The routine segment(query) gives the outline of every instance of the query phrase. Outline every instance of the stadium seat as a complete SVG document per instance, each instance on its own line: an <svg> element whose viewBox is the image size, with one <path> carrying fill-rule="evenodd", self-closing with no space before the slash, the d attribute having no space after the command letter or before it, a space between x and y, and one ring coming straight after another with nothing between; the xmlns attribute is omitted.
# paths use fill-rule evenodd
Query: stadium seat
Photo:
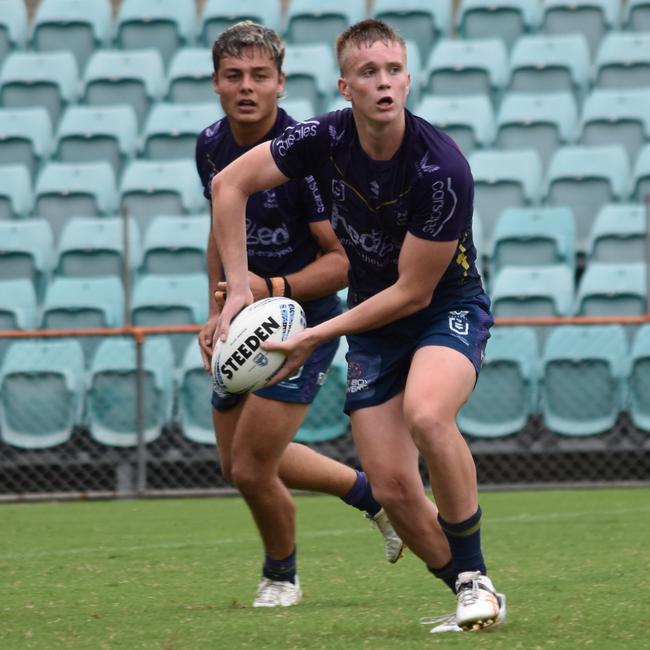
<svg viewBox="0 0 650 650"><path fill-rule="evenodd" d="M650 0L628 0L625 6L624 27L629 30L642 32L645 31L650 31Z"/></svg>
<svg viewBox="0 0 650 650"><path fill-rule="evenodd" d="M559 434L578 436L592 435L607 431L613 427L623 406L624 383L629 367L628 348L624 328L620 325L601 326L560 326L555 328L548 337L542 357L542 373L541 408L546 426Z"/></svg>
<svg viewBox="0 0 650 650"><path fill-rule="evenodd" d="M128 165L123 175L120 187L120 193L122 206L130 216L138 221L141 233L145 234L150 218L155 216L168 215L197 214L205 211L205 200L193 160L171 161L153 161L135 160Z"/></svg>
<svg viewBox="0 0 650 650"><path fill-rule="evenodd" d="M19 330L35 329L37 325L37 298L33 284L28 278L7 279L3 276L0 280L0 330ZM0 265L3 263L0 256ZM0 347L3 342L0 338Z"/></svg>
<svg viewBox="0 0 650 650"><path fill-rule="evenodd" d="M424 75L423 61L427 59L422 59L419 48L415 42L411 40L405 40L407 60L407 68L411 78L411 83L407 100L407 108L413 111L420 101Z"/></svg>
<svg viewBox="0 0 650 650"><path fill-rule="evenodd" d="M4 220L24 217L28 216L32 213L33 205L33 197L30 174L28 168L24 165L19 164L15 165L0 165L0 223Z"/></svg>
<svg viewBox="0 0 650 650"><path fill-rule="evenodd" d="M100 50L95 53L88 63L83 79L83 103L95 106L103 106L121 104L130 104L135 112L139 127L143 125L152 103L162 98L166 90L166 81L164 75L162 58L157 50L145 49L129 51Z"/></svg>
<svg viewBox="0 0 650 650"><path fill-rule="evenodd" d="M647 232L645 207L641 204L607 204L601 208L589 233L587 244L587 254L590 262L643 262L646 258L646 240Z"/></svg>
<svg viewBox="0 0 650 650"><path fill-rule="evenodd" d="M199 133L205 128L224 115L218 101L214 100L210 103L190 104L174 104L160 103L155 105L151 111L143 132L143 142L141 154L151 160L162 160L191 159L195 156L196 139Z"/></svg>
<svg viewBox="0 0 650 650"><path fill-rule="evenodd" d="M324 43L331 47L338 35L350 25L363 19L366 14L366 0L320 0L315 7L313 0L292 0L287 11L285 37L289 43L298 44Z"/></svg>
<svg viewBox="0 0 650 650"><path fill-rule="evenodd" d="M44 449L64 443L70 438L73 427L81 422L83 402L84 366L83 352L80 344L73 340L46 341L42 340L24 340L13 343L7 350L0 372L0 434L6 444L27 449Z"/></svg>
<svg viewBox="0 0 650 650"><path fill-rule="evenodd" d="M0 165L13 164L21 164L26 166L29 171L31 178L35 176L38 169L45 159L49 156L52 145L52 128L49 115L46 109L41 107L19 109L0 109Z"/></svg>
<svg viewBox="0 0 650 650"><path fill-rule="evenodd" d="M491 0L488 4L483 0L461 0L456 18L457 28L460 34L465 38L501 38L509 49L516 40L526 33L535 31L539 25L540 17L540 3L536 0Z"/></svg>
<svg viewBox="0 0 650 650"><path fill-rule="evenodd" d="M530 93L563 92L573 92L577 99L581 100L586 91L590 74L590 56L587 41L581 34L568 34L551 36L539 35L524 36L514 45L510 59L510 76L509 91Z"/></svg>
<svg viewBox="0 0 650 650"><path fill-rule="evenodd" d="M138 444L137 383L137 357L135 344L132 339L111 338L104 339L98 347L90 368L87 396L89 425L92 438L105 445L120 447L132 447ZM158 438L162 428L171 419L173 391L173 356L170 342L165 338L146 338L143 345L142 368L143 439L148 443Z"/></svg>
<svg viewBox="0 0 650 650"><path fill-rule="evenodd" d="M107 46L111 31L111 0L42 0L38 6L32 23L31 46L36 51L68 50L74 55L80 71L82 71L93 52L98 48Z"/></svg>
<svg viewBox="0 0 650 650"><path fill-rule="evenodd" d="M80 163L105 161L110 163L117 178L121 174L125 162L133 157L137 141L137 120L133 108L129 105L101 106L74 106L67 109L60 122L56 135L55 156L57 160L70 163Z"/></svg>
<svg viewBox="0 0 650 650"><path fill-rule="evenodd" d="M122 217L90 218L78 218L72 217L67 222L61 234L57 249L57 257L55 267L55 275L77 278L111 276L122 279L125 273L124 262L124 252L127 245L129 250L128 269L132 275L140 265L142 257L140 237L136 223L130 219L125 241L124 223Z"/></svg>
<svg viewBox="0 0 650 650"><path fill-rule="evenodd" d="M206 251L210 228L210 214L193 217L187 216L176 217L170 216L153 218L145 235L143 246L143 260L141 273L168 274L171 268L176 273L206 273Z"/></svg>
<svg viewBox="0 0 650 650"><path fill-rule="evenodd" d="M327 379L320 389L303 422L294 439L295 441L303 443L316 443L334 439L345 434L349 426L348 416L344 413L343 408L347 385L347 364L345 357L347 350L347 344L345 338L341 338L338 349L327 375Z"/></svg>
<svg viewBox="0 0 650 650"><path fill-rule="evenodd" d="M56 241L68 218L72 216L107 216L115 214L118 207L115 177L112 167L108 162L77 163L66 163L50 162L44 168L36 181L34 215L46 218L51 224Z"/></svg>
<svg viewBox="0 0 650 650"><path fill-rule="evenodd" d="M614 33L607 36L598 51L594 65L594 84L600 88L621 89L650 88L650 33L634 32L636 33Z"/></svg>
<svg viewBox="0 0 650 650"><path fill-rule="evenodd" d="M2 12L0 12L0 65L7 54L14 49L21 49L24 45L26 40L28 19L27 16L27 9L24 0L3 0L2 5Z"/></svg>
<svg viewBox="0 0 650 650"><path fill-rule="evenodd" d="M555 208L506 208L498 218L493 237L493 247L490 253L491 261L491 270L495 273L507 266L527 266L560 264L568 266L573 272L575 265L575 221L570 209L565 206Z"/></svg>
<svg viewBox="0 0 650 650"><path fill-rule="evenodd" d="M497 327L492 329L487 345L478 381L472 394L458 415L458 425L463 434L485 438L491 438L515 434L523 429L532 415L536 414L539 371L539 355L537 337L533 328L525 327Z"/></svg>
<svg viewBox="0 0 650 650"><path fill-rule="evenodd" d="M650 87L646 90L594 90L587 98L583 108L579 141L583 145L597 145L620 144L625 146L630 160L634 160L644 141L650 141Z"/></svg>
<svg viewBox="0 0 650 650"><path fill-rule="evenodd" d="M374 17L384 21L393 26L404 39L409 40L417 44L422 61L427 61L434 43L438 39L449 34L451 29L451 4L445 0L375 0L372 11Z"/></svg>
<svg viewBox="0 0 650 650"><path fill-rule="evenodd" d="M294 119L298 121L303 121L308 119L317 115L318 112L309 100L304 98L297 98L293 99L288 98L279 100L279 105ZM326 109L328 111L333 110L330 108L331 102Z"/></svg>
<svg viewBox="0 0 650 650"><path fill-rule="evenodd" d="M497 317L556 317L572 315L574 299L574 283L572 270L568 265L559 264L544 266L507 266L498 273L492 283L491 295L493 314Z"/></svg>
<svg viewBox="0 0 650 650"><path fill-rule="evenodd" d="M320 43L303 45L287 45L283 68L286 76L285 87L285 92L288 98L292 99L303 98L309 100L319 114L325 110L337 91L336 81L338 74L331 46Z"/></svg>
<svg viewBox="0 0 650 650"><path fill-rule="evenodd" d="M607 203L622 201L627 198L630 173L630 165L624 148L620 144L600 147L565 147L558 150L550 162L547 174L546 204L550 206L570 206L576 219L578 252L585 252L586 239L596 214L601 207Z"/></svg>
<svg viewBox="0 0 650 650"><path fill-rule="evenodd" d="M264 0L238 0L236 4L229 0L207 0L200 18L199 39L202 45L210 48L220 33L237 22L247 20L262 24L268 28L279 31L281 27L281 7L279 2Z"/></svg>
<svg viewBox="0 0 650 650"><path fill-rule="evenodd" d="M204 369L199 347L194 339L187 346L180 369L180 374L178 382L178 413L183 435L191 441L203 444L216 445L212 417L212 408L210 402L213 383L211 375Z"/></svg>
<svg viewBox="0 0 650 650"><path fill-rule="evenodd" d="M545 168L552 156L559 147L573 143L578 120L578 113L576 103L572 94L568 92L538 94L510 93L505 96L500 108L497 119L496 147L508 150L534 148L539 154Z"/></svg>
<svg viewBox="0 0 650 650"><path fill-rule="evenodd" d="M0 75L0 105L5 108L19 108L41 106L48 110L52 125L56 125L64 108L78 99L78 70L75 58L69 51L48 52L50 53L18 52L10 54L3 65Z"/></svg>
<svg viewBox="0 0 650 650"><path fill-rule="evenodd" d="M0 221L0 277L4 279L27 279L33 284L38 296L42 296L53 262L53 235L50 225L46 220L34 218L24 220Z"/></svg>
<svg viewBox="0 0 650 650"><path fill-rule="evenodd" d="M455 140L463 152L467 156L477 148L484 148L490 146L494 140L495 130L495 118L491 103L485 95L442 97L427 95L421 101L414 113L443 130Z"/></svg>
<svg viewBox="0 0 650 650"><path fill-rule="evenodd" d="M617 0L545 0L543 5L542 30L548 34L556 34L579 33L583 34L587 40L592 55L596 52L602 39L607 32L618 27L620 20L621 2Z"/></svg>
<svg viewBox="0 0 650 650"><path fill-rule="evenodd" d="M642 263L592 263L588 264L579 284L576 299L576 315L583 316L638 316L646 313L646 265Z"/></svg>
<svg viewBox="0 0 650 650"><path fill-rule="evenodd" d="M424 91L436 95L485 95L498 103L501 93L509 78L509 69L505 44L499 39L479 39L472 41L449 39L441 39L432 51L424 72Z"/></svg>
<svg viewBox="0 0 650 650"><path fill-rule="evenodd" d="M218 100L213 87L212 78L213 66L211 54L211 50L207 48L185 48L178 51L170 63L168 74L168 91L166 97L168 101L179 103L215 103L218 108Z"/></svg>
<svg viewBox="0 0 650 650"><path fill-rule="evenodd" d="M475 203L479 208L484 228L485 241L489 246L492 239L494 228L498 217L505 208L510 207L536 205L539 201L542 184L542 170L540 158L534 150L505 151L487 150L476 151L468 158L475 181Z"/></svg>
<svg viewBox="0 0 650 650"><path fill-rule="evenodd" d="M640 202L647 201L647 197L650 196L650 144L646 144L640 152L634 165L633 180L633 187L632 194L635 200Z"/></svg>
<svg viewBox="0 0 650 650"><path fill-rule="evenodd" d="M116 19L116 44L125 50L148 48L157 50L162 57L164 64L168 63L177 49L192 44L195 35L196 23L196 8L194 3L175 0L123 0Z"/></svg>
<svg viewBox="0 0 650 650"><path fill-rule="evenodd" d="M630 356L630 371L628 381L628 410L634 426L646 432L650 432L650 324L646 324L639 328L633 341Z"/></svg>

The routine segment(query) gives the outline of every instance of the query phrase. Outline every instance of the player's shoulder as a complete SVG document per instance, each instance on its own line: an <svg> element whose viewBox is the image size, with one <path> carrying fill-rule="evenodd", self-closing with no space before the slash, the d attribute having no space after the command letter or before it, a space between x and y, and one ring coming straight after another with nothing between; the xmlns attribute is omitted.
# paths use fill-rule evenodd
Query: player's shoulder
<svg viewBox="0 0 650 650"><path fill-rule="evenodd" d="M224 116L204 128L197 137L197 146L201 146L208 147L223 139L227 131L224 127L226 120Z"/></svg>

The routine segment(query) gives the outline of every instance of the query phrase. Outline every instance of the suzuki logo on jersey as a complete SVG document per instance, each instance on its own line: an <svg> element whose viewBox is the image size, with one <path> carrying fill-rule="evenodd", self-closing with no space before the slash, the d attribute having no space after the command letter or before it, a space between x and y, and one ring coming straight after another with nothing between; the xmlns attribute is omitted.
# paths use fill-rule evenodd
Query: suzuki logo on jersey
<svg viewBox="0 0 650 650"><path fill-rule="evenodd" d="M275 148L279 156L284 157L289 149L296 143L308 137L314 137L317 133L317 128L320 123L316 120L309 120L304 122L299 123L292 127L288 127L283 134L274 141Z"/></svg>
<svg viewBox="0 0 650 650"><path fill-rule="evenodd" d="M467 319L468 310L461 311L449 311L449 327L452 332L460 336L466 336L469 332L469 323Z"/></svg>
<svg viewBox="0 0 650 650"><path fill-rule="evenodd" d="M289 231L287 225L283 224L276 228L271 228L264 226L258 227L256 223L249 219L246 219L246 223L247 245L255 245L259 244L267 246L275 246L288 244L289 238Z"/></svg>

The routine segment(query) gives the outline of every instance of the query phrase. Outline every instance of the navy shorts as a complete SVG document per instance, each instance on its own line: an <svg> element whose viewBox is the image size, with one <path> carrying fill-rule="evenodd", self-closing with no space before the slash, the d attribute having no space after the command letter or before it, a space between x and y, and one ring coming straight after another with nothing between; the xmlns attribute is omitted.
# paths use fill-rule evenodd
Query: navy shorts
<svg viewBox="0 0 650 650"><path fill-rule="evenodd" d="M344 409L346 413L359 409L384 403L404 389L413 355L420 348L431 345L443 346L457 350L468 358L474 366L478 376L493 319L490 313L490 302L485 293L470 299L448 301L426 311L369 332L347 337L349 348L346 358L348 363L347 391Z"/></svg>

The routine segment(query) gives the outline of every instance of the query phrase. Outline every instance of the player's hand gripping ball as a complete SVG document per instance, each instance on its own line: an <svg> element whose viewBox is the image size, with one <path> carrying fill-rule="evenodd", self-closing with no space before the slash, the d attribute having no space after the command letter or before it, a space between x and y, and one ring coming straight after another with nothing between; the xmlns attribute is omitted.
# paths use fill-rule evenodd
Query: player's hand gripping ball
<svg viewBox="0 0 650 650"><path fill-rule="evenodd" d="M304 311L298 302L284 297L273 297L257 301L242 310L231 322L226 342L219 340L215 345L212 357L212 372L215 388L219 394L242 394L261 389L282 366L285 360L285 354L277 351L264 351L261 346L266 341L283 341L307 328Z"/></svg>

